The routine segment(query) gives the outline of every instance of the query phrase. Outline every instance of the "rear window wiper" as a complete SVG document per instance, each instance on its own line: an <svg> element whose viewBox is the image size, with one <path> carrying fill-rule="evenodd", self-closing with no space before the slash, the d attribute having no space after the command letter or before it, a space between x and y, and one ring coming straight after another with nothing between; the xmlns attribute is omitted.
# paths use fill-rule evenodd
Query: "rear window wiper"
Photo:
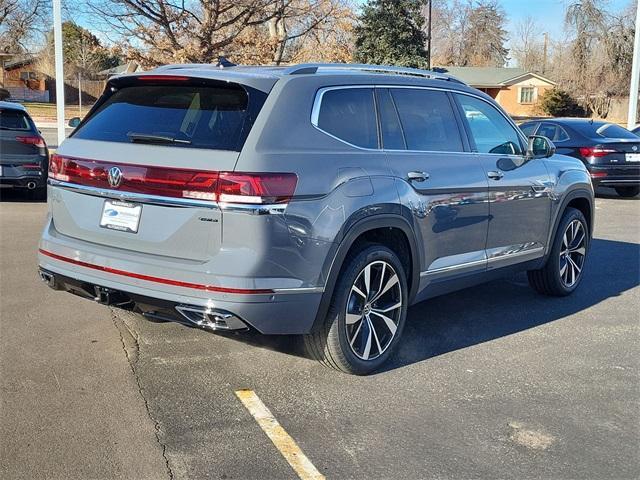
<svg viewBox="0 0 640 480"><path fill-rule="evenodd" d="M146 143L169 144L191 144L191 141L189 140L178 139L170 136L149 134L138 133L134 132L128 132L127 135L132 143Z"/></svg>

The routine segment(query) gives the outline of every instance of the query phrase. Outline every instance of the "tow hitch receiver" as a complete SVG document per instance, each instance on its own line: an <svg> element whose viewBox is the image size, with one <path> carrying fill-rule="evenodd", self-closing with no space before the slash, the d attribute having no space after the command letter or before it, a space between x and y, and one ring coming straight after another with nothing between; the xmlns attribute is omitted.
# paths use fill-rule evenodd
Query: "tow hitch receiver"
<svg viewBox="0 0 640 480"><path fill-rule="evenodd" d="M119 291L104 287L95 285L94 288L95 295L94 300L99 303L105 305L122 306L127 304L131 302L131 301L126 295Z"/></svg>

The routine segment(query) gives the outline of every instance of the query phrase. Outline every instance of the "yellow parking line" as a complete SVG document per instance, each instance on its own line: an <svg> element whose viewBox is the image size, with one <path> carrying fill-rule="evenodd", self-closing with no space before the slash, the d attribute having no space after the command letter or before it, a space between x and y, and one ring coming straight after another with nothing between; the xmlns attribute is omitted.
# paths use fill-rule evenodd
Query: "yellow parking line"
<svg viewBox="0 0 640 480"><path fill-rule="evenodd" d="M290 465L302 480L323 480L326 478L315 467L302 451L293 439L283 428L269 410L259 398L254 391L246 389L235 391L236 395Z"/></svg>

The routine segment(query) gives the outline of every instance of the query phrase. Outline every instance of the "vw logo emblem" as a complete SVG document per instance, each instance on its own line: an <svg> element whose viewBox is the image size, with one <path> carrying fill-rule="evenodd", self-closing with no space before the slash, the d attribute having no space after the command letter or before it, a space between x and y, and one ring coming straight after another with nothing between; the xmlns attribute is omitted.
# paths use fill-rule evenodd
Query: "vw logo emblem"
<svg viewBox="0 0 640 480"><path fill-rule="evenodd" d="M112 188L116 188L120 186L123 179L122 170L118 167L115 166L108 170L108 183Z"/></svg>
<svg viewBox="0 0 640 480"><path fill-rule="evenodd" d="M635 146L632 146L633 151L637 151L638 149L638 147L634 145Z"/></svg>

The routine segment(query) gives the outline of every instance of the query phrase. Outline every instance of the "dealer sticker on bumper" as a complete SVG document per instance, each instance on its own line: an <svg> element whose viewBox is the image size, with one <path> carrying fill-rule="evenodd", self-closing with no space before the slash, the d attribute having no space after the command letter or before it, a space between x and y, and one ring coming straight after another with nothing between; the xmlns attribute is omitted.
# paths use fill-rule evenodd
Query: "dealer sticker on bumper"
<svg viewBox="0 0 640 480"><path fill-rule="evenodd" d="M116 230L132 233L137 233L142 209L142 205L114 200L106 200L104 204L100 225L101 227Z"/></svg>

